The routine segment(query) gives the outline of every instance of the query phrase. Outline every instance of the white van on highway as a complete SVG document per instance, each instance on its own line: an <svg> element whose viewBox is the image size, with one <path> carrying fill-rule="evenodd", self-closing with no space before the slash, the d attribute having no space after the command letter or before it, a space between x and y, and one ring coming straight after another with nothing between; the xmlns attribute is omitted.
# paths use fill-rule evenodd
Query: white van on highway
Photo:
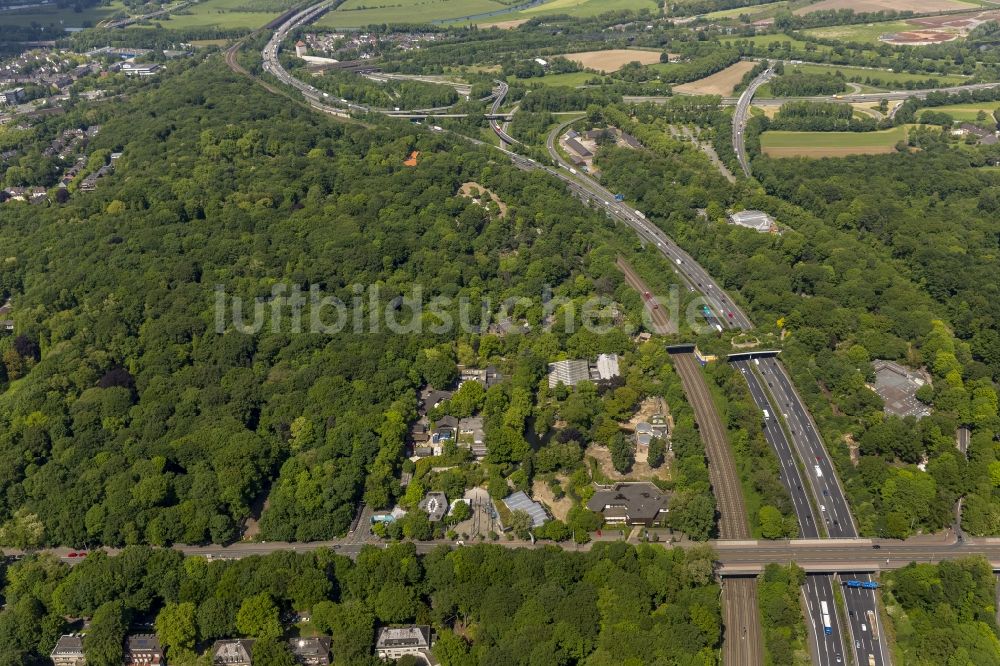
<svg viewBox="0 0 1000 666"><path fill-rule="evenodd" d="M814 470L815 474L818 478L822 478L823 474L821 469L818 465L814 465Z"/></svg>

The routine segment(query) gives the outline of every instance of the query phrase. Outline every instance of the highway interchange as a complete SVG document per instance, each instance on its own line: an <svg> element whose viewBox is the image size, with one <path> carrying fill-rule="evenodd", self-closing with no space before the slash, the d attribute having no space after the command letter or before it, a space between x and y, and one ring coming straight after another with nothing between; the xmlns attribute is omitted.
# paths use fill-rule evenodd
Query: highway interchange
<svg viewBox="0 0 1000 666"><path fill-rule="evenodd" d="M722 575L759 572L765 563L795 561L812 573L803 587L817 663L833 665L842 661L841 649L845 644L856 653L857 663L867 666L870 657L879 666L891 663L881 641L875 638L870 618L877 618L877 602L874 591L843 587L848 619L836 618L828 636L823 631L819 602L826 601L833 614L839 616L832 589L837 580L826 572L838 572L867 581L867 572L903 566L913 559L932 561L980 552L994 555L993 561L1000 562L1000 546L974 546L970 543L930 544L885 543L886 552L873 550L882 545L856 538L856 528L840 483L809 413L779 361L771 356L753 363L738 362L758 406L771 414L764 432L777 453L782 468L782 479L792 498L803 541L784 542L716 541ZM642 240L658 248L687 287L701 295L711 311L707 318L711 326L749 330L754 324L701 266L640 212L615 199L614 194L563 160L555 145L557 138L576 118L552 130L545 145L557 169L502 147L518 143L503 130L499 120L510 117L500 112L508 86L499 80L487 118L502 143L501 149L517 167L528 170L540 169L560 179L573 193L634 230ZM378 109L342 100L330 100L328 95L290 76L277 59L280 45L292 29L304 25L337 4L337 0L327 0L295 14L278 27L262 53L265 70L301 92L313 108L335 115L376 112L398 117L449 116L446 108L405 111ZM770 68L757 77L740 98L724 101L736 106L733 125L733 143L746 176L750 173L743 140L746 118L756 90L774 74ZM307 550L324 544L236 544L237 549L187 549L192 554L213 554L222 557L293 548ZM855 102L923 96L926 92L839 95L835 101ZM356 553L361 544L327 544L346 554ZM945 92L991 87L998 84L977 84L940 89ZM850 643L843 643L839 632L846 625ZM739 599L749 598L741 584L729 586L740 589ZM438 544L418 544L418 550L425 552ZM656 98L626 98L626 101L660 101ZM824 533L835 540L821 542Z"/></svg>

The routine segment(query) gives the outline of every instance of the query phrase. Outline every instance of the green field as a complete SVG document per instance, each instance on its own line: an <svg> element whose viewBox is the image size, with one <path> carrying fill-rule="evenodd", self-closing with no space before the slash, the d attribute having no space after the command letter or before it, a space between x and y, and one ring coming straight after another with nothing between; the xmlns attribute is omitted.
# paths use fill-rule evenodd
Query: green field
<svg viewBox="0 0 1000 666"><path fill-rule="evenodd" d="M750 15L755 20L772 16L778 10L787 7L789 3L787 0L779 0L781 1L757 5L740 7L712 12L703 15L704 18L711 20L730 18L738 19L740 15Z"/></svg>
<svg viewBox="0 0 1000 666"><path fill-rule="evenodd" d="M568 72L570 73L552 74L539 78L535 78L519 81L532 86L536 85L551 86L564 86L575 87L584 85L591 79L600 75L595 74L592 72ZM511 82L516 81L512 77Z"/></svg>
<svg viewBox="0 0 1000 666"><path fill-rule="evenodd" d="M509 20L528 19L540 16L562 14L578 17L590 17L599 15L606 12L629 10L637 11L647 9L656 15L661 11L653 0L553 0L524 10L488 18L478 19L473 23L489 23Z"/></svg>
<svg viewBox="0 0 1000 666"><path fill-rule="evenodd" d="M387 23L427 23L432 21L457 20L477 14L505 10L507 6L493 0L349 0L335 10L327 13L317 21L317 25L340 28L347 27L360 27L372 24ZM510 14L500 14L493 20L505 20Z"/></svg>
<svg viewBox="0 0 1000 666"><path fill-rule="evenodd" d="M807 50L807 43L816 53L824 53L832 51L831 47L819 44L811 44L804 41L793 38L783 34L769 34L765 35L756 35L749 37L728 37L721 40L723 44L727 43L733 43L737 41L750 42L758 46L767 46L773 43L783 44L788 43L793 50L803 51Z"/></svg>
<svg viewBox="0 0 1000 666"><path fill-rule="evenodd" d="M879 23L835 26L806 30L805 33L820 38L862 43L867 42L877 44L881 35L888 33L902 32L913 30L915 27L903 21L890 21Z"/></svg>
<svg viewBox="0 0 1000 666"><path fill-rule="evenodd" d="M863 82L865 78L876 78L891 85L902 84L934 78L946 85L958 85L966 82L968 77L957 75L931 74L912 74L904 72L894 72L887 70L877 70L854 67L810 64L804 64L786 68L786 72L799 71L808 74L823 74L841 72L846 79L860 78Z"/></svg>
<svg viewBox="0 0 1000 666"><path fill-rule="evenodd" d="M983 111L987 116L986 121L989 122L994 112L1000 107L1000 103L996 102L990 102L988 103L980 103L958 104L934 107L921 108L920 113L928 111L935 112L943 112L949 114L957 121L972 122L977 122L978 112Z"/></svg>
<svg viewBox="0 0 1000 666"><path fill-rule="evenodd" d="M33 8L29 11L7 12L0 12L0 24L7 25L28 26L35 24L45 27L53 27L58 29L92 27L101 21L118 13L124 13L124 6L119 0L115 0L109 6L92 7L86 8L79 12L75 12L72 7L60 8L53 6L45 9Z"/></svg>
<svg viewBox="0 0 1000 666"><path fill-rule="evenodd" d="M761 135L761 145L763 153L773 157L835 157L856 154L872 154L892 152L898 142L905 141L908 127L902 126L887 130L872 132L815 132L769 131Z"/></svg>
<svg viewBox="0 0 1000 666"><path fill-rule="evenodd" d="M257 5L270 7L269 11L247 11L248 8L254 7L254 0L204 0L186 8L179 13L153 19L152 23L161 25L167 29L182 29L206 27L255 29L263 26L297 3L292 0L283 0Z"/></svg>

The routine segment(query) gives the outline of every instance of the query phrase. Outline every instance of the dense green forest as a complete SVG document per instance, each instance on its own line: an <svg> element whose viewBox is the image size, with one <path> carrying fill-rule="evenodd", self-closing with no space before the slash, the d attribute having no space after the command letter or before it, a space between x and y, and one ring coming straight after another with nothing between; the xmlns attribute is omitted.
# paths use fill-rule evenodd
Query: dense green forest
<svg viewBox="0 0 1000 666"><path fill-rule="evenodd" d="M1 338L4 379L0 428L3 539L10 545L227 541L237 536L242 523L275 484L261 522L263 538L321 539L345 531L362 496L374 507L388 506L400 492L397 481L407 423L415 417L416 387L452 381L456 360L474 364L508 358L512 381L497 389L502 402L536 390L552 351L565 348L570 334L555 331L541 337L516 336L479 354L480 336L468 334L456 357L455 332L394 335L387 332L292 335L266 327L258 335L215 331L215 285L237 297L270 299L275 282L314 285L350 304L353 284L379 284L386 303L419 282L426 295L493 300L516 296L539 298L547 284L559 295L587 296L602 271L615 275L612 244L587 278L576 268L608 221L567 199L562 187L542 175L522 173L476 148L398 123L385 129L333 123L263 93L213 61L170 77L114 107L84 108L58 121L104 124L90 148L124 152L115 172L96 190L49 208L8 205L4 216L5 262L0 294L13 296L17 335ZM455 194L460 184L473 179L491 188L511 207L504 218ZM401 165L413 149L422 155L416 168ZM525 314L537 324L541 307Z"/></svg>
<svg viewBox="0 0 1000 666"><path fill-rule="evenodd" d="M894 625L898 646L906 663L918 666L961 665L994 666L1000 663L1000 640L997 636L995 609L995 592L996 580L989 562L981 558L968 558L956 561L945 561L936 565L914 563L885 575L887 593L886 606Z"/></svg>
<svg viewBox="0 0 1000 666"><path fill-rule="evenodd" d="M32 556L6 567L2 592L5 608L0 613L0 663L21 666L43 665L58 636L71 628L66 617L92 617L84 645L88 665L117 666L122 663L122 643L126 635L152 623L172 665L207 666L211 659L196 656L218 638L250 637L257 640L253 662L262 666L292 666L282 637L319 633L332 636L332 655L337 666L383 664L372 655L377 626L414 622L432 625L438 637L433 652L442 666L517 664L545 666L580 663L611 666L650 664L716 664L722 629L719 590L713 578L713 552L708 549L678 549L613 543L596 545L587 553L478 546L450 550L445 546L419 557L411 543L363 550L355 561L323 549L307 554L284 552L227 562L183 557L177 551L132 547L115 557L96 552L71 569L50 555ZM290 623L296 613L309 617L309 622Z"/></svg>

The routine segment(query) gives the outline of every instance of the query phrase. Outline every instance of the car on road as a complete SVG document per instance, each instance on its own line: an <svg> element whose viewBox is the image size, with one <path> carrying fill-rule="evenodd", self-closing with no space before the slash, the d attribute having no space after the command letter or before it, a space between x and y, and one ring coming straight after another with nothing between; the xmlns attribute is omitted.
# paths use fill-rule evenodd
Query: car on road
<svg viewBox="0 0 1000 666"><path fill-rule="evenodd" d="M856 639L855 643L856 649L860 649L861 647L860 641L857 641Z"/></svg>
<svg viewBox="0 0 1000 666"><path fill-rule="evenodd" d="M879 544L873 544L871 548L877 550L881 549L881 545Z"/></svg>
<svg viewBox="0 0 1000 666"><path fill-rule="evenodd" d="M864 623L861 624L861 629L863 632L867 632L867 625Z"/></svg>

